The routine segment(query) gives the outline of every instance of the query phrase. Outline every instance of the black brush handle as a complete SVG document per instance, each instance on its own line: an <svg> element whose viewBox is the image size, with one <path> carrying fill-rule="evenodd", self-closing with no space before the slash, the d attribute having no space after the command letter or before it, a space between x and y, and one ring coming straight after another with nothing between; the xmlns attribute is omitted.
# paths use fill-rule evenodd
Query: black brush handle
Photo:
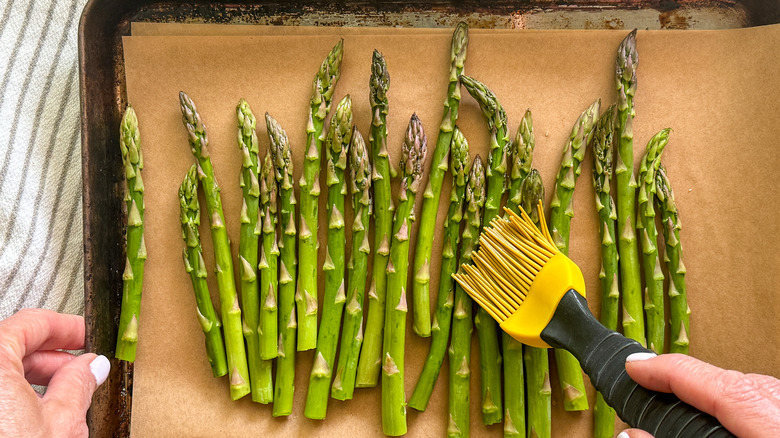
<svg viewBox="0 0 780 438"><path fill-rule="evenodd" d="M625 369L625 359L629 354L652 352L638 343L604 327L591 313L584 297L572 289L563 296L551 321L541 333L541 338L551 346L568 350L577 358L596 389L602 393L606 402L615 409L620 418L632 427L647 431L657 438L717 438L734 436L713 417L683 402L673 394L650 391L639 385L629 377Z"/></svg>

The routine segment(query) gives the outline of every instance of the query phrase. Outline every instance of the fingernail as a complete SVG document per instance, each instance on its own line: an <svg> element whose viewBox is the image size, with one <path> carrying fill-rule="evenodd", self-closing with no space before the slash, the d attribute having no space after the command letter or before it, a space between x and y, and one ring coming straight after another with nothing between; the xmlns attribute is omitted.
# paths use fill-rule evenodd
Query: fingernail
<svg viewBox="0 0 780 438"><path fill-rule="evenodd" d="M627 432L623 431L616 437L619 438L630 438L629 434ZM642 354L649 354L647 353L635 353L631 355ZM630 354L629 358L631 356Z"/></svg>
<svg viewBox="0 0 780 438"><path fill-rule="evenodd" d="M94 377L98 386L102 384L106 379L110 371L111 365L109 360L103 355L98 355L90 364L90 370Z"/></svg>
<svg viewBox="0 0 780 438"><path fill-rule="evenodd" d="M626 362L633 362L646 360L658 356L654 353L650 352L639 352L637 353L632 353L626 357ZM628 434L623 437L618 438L628 438Z"/></svg>

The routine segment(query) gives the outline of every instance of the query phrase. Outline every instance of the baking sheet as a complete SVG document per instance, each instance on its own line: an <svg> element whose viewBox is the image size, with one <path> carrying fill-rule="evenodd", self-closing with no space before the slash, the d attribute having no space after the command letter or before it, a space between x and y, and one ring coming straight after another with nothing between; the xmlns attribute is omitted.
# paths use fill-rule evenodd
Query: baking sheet
<svg viewBox="0 0 780 438"><path fill-rule="evenodd" d="M345 35L366 34L371 35L388 34L397 35L438 33L451 34L451 29L441 28L385 27L362 27L298 26L247 25L235 24L197 23L174 23L132 22L131 27L131 35L136 36L234 36L303 35ZM516 29L470 29L471 34L483 33L516 32Z"/></svg>
<svg viewBox="0 0 780 438"><path fill-rule="evenodd" d="M264 36L199 37L195 36L125 37L124 44L128 99L139 114L145 159L147 249L149 253L134 384L132 431L133 436L188 436L257 434L334 436L357 430L360 435L381 435L380 389L357 390L353 401L330 401L327 420L320 422L303 418L303 405L313 353L298 354L295 407L291 418L272 418L270 406L255 405L248 398L231 403L226 379L211 378L188 277L181 264L177 188L192 161L178 106L178 90L184 90L195 100L208 128L212 157L220 184L234 253L237 249L241 196L237 181L241 158L235 142L235 105L240 97L248 99L260 121L267 110L286 128L294 147L296 181L301 171L308 101L313 73L340 36L345 40L344 70L333 101L351 94L357 126L367 135L370 119L367 87L371 54L376 47L385 55L391 77L388 137L391 157L398 161L402 134L413 111L423 120L432 153L446 89L451 31L398 32L385 28L358 34L339 28L318 28L319 33L288 35L284 27ZM780 163L774 145L780 133L777 119L780 85L773 74L779 58L780 26L713 32L640 31L635 156L637 164L648 138L666 126L674 129L664 160L673 183L682 217L691 315L691 354L719 366L780 376L780 301L776 297L780 263L772 238L780 233L772 176ZM605 106L614 101L614 57L625 31L526 31L518 33L472 32L465 72L491 86L508 112L512 136L526 107L533 111L537 145L534 163L546 182L548 200L564 143L579 113L599 97ZM577 187L570 256L584 269L591 309L598 312L599 243L591 180L591 153L587 154ZM409 412L409 436L443 436L447 422L447 361L426 413ZM470 142L472 155L487 156L487 131L478 106L464 91L458 123ZM589 436L593 414L564 412L554 385L553 436ZM408 328L406 386L410 395L428 350L429 340L419 338ZM501 426L483 427L479 411L478 350L473 348L472 433L477 436L501 434ZM263 154L268 143L264 123L257 124ZM441 225L447 204L443 200L438 218ZM204 251L211 254L211 242L204 238ZM448 199L449 183L446 179L442 199ZM439 272L435 256L432 271Z"/></svg>

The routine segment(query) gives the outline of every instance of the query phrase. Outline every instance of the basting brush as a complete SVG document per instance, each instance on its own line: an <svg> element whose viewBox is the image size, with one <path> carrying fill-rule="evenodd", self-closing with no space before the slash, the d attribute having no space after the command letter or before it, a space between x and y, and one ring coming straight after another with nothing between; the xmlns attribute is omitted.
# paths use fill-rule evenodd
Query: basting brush
<svg viewBox="0 0 780 438"><path fill-rule="evenodd" d="M503 330L522 343L541 348L564 348L579 360L595 387L623 420L632 427L642 429L657 437L734 437L715 418L688 405L672 394L649 391L632 380L625 371L625 358L632 353L651 353L638 343L604 327L590 312L585 297L585 282L579 267L557 249L544 220L542 202L538 203L540 228L536 227L526 213L521 210L522 217L508 209L506 218L495 218L480 236L480 248L473 256L474 265L463 265L463 270L453 276L463 289L498 322Z"/></svg>

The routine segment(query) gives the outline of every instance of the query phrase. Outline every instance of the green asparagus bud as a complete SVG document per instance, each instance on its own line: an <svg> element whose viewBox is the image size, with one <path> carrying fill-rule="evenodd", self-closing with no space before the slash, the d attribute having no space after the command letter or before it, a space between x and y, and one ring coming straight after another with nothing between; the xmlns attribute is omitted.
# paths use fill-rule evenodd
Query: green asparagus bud
<svg viewBox="0 0 780 438"><path fill-rule="evenodd" d="M295 210L296 200L294 194L292 153L287 134L278 122L266 112L265 117L270 144L269 149L273 158L274 170L279 196L280 221L281 239L278 243L279 254L278 303L278 324L280 335L277 355L276 380L274 391L273 416L289 416L292 412L295 372L295 341L298 324L295 314L295 304L296 292L295 283L297 263L296 251L297 231L295 225Z"/></svg>
<svg viewBox="0 0 780 438"><path fill-rule="evenodd" d="M581 171L581 163L584 157L586 148L593 137L593 129L598 117L600 105L599 99L583 112L575 123L568 141L563 150L560 170L557 176L554 195L550 204L551 210L550 233L558 249L564 254L568 254L569 237L571 221L574 214L573 197L576 180ZM554 349L559 375L559 380L563 394L564 408L569 411L588 410L588 403L582 373L579 363L568 351L561 349Z"/></svg>
<svg viewBox="0 0 780 438"><path fill-rule="evenodd" d="M303 164L303 175L299 183L301 196L299 235L299 255L301 262L298 274L298 284L299 292L296 298L299 325L298 334L298 351L315 349L317 341L317 305L318 295L317 286L318 228L318 201L320 192L319 173L321 166L321 155L325 138L323 130L325 119L329 112L334 91L340 77L343 54L343 40L340 40L328 54L314 78L307 129L306 157Z"/></svg>
<svg viewBox="0 0 780 438"><path fill-rule="evenodd" d="M593 179L596 208L599 218L599 228L601 239L602 268L599 276L601 280L601 313L600 318L603 325L612 330L617 330L618 320L618 300L619 294L618 271L618 258L615 225L617 216L614 201L611 192L611 181L613 172L614 142L614 124L616 113L616 108L613 104L599 119L594 131L593 146L594 164ZM615 412L605 401L601 393L598 393L594 411L594 438L610 438L614 436Z"/></svg>
<svg viewBox="0 0 780 438"><path fill-rule="evenodd" d="M383 56L378 51L374 51L371 69L370 86L370 102L372 113L372 122L369 137L373 167L372 183L375 208L374 222L375 228L374 253L371 284L368 294L369 303L364 341L361 351L356 379L356 387L371 387L376 386L381 368L387 280L386 270L389 258L390 238L392 232L394 207L391 194L391 176L387 145L387 134L386 119L388 111L387 93L390 79Z"/></svg>
<svg viewBox="0 0 780 438"><path fill-rule="evenodd" d="M431 335L430 298L429 282L431 274L430 263L434 230L439 206L442 183L448 164L448 154L453 136L453 131L457 117L461 94L458 78L463 72L468 43L468 27L464 22L460 22L453 33L451 47L451 60L447 98L444 104L444 112L430 166L428 183L425 190L414 260L414 281L413 285L414 315L413 329L418 335L426 337Z"/></svg>
<svg viewBox="0 0 780 438"><path fill-rule="evenodd" d="M331 122L326 143L326 178L328 189L327 213L328 217L328 230L325 262L322 268L325 275L325 292L323 302L322 320L319 329L317 346L311 370L305 412L306 417L312 419L324 419L326 415L330 387L332 379L342 315L346 300L345 267L345 256L346 238L344 214L345 208L346 186L344 176L352 133L352 103L348 94L338 105Z"/></svg>
<svg viewBox="0 0 780 438"><path fill-rule="evenodd" d="M210 221L212 238L215 255L215 267L220 298L220 304L230 377L231 399L237 400L250 392L249 374L243 336L243 326L237 291L236 292L231 250L226 228L219 187L216 181L208 148L208 140L205 127L192 100L184 92L180 92L180 103L184 124L187 131L191 150L198 163L197 173L204 191Z"/></svg>
<svg viewBox="0 0 780 438"><path fill-rule="evenodd" d="M407 306L406 292L410 230L414 216L414 204L423 174L423 166L427 152L427 140L419 119L415 113L410 120L403 145L400 165L401 175L401 185L399 189L399 203L394 220L390 259L387 266L388 281L383 349L382 382L382 408L383 430L386 435L397 436L405 434L407 430L406 417L406 399L404 387L404 359Z"/></svg>
<svg viewBox="0 0 780 438"><path fill-rule="evenodd" d="M669 284L668 294L670 298L670 337L671 341L670 352L688 354L690 326L690 309L687 302L687 290L685 276L687 271L683 262L680 235L681 225L678 212L670 182L666 170L662 164L656 174L656 183L657 187L656 198L661 215L662 228L664 235L666 248L665 257L671 280Z"/></svg>
<svg viewBox="0 0 780 438"><path fill-rule="evenodd" d="M239 265L242 305L244 320L244 336L246 340L252 400L261 403L271 403L273 396L272 363L266 360L275 357L276 325L265 327L270 331L264 332L261 340L259 328L260 322L260 293L257 271L258 261L259 233L254 232L258 229L260 185L258 178L259 168L258 160L259 144L256 133L256 119L247 102L241 98L236 109L238 128L238 144L243 157L239 181L242 189L243 201L240 219ZM273 318L274 322L276 318L275 312Z"/></svg>
<svg viewBox="0 0 780 438"><path fill-rule="evenodd" d="M361 134L355 126L352 135L352 142L349 148L350 192L352 196L352 207L354 214L354 221L352 225L352 251L350 260L347 265L348 273L348 290L338 365L331 392L332 397L341 400L351 399L354 392L359 354L363 339L363 306L367 275L368 258L371 250L369 239L370 216L372 212L371 181L372 169L368 149Z"/></svg>
<svg viewBox="0 0 780 438"><path fill-rule="evenodd" d="M137 117L132 107L128 104L120 126L120 143L125 179L125 199L127 215L126 242L126 261L123 276L123 292L116 347L116 358L131 362L135 360L138 333L138 324L145 262L147 255L144 239L144 186L141 172L143 165L140 136Z"/></svg>
<svg viewBox="0 0 780 438"><path fill-rule="evenodd" d="M544 349L530 346L523 346L523 355L527 387L527 431L529 437L550 438L551 434L551 387L550 382L548 349ZM521 206L538 227L540 220L538 208L539 201L544 199L544 188L541 176L536 169L532 169L523 183L521 201Z"/></svg>
<svg viewBox="0 0 780 438"><path fill-rule="evenodd" d="M481 82L466 76L460 76L461 82L473 98L477 101L486 120L490 137L490 153L488 158L486 196L483 219L483 226L487 226L498 214L502 197L506 187L507 174L512 146L508 134L507 116L494 93ZM494 319L480 307L475 315L475 323L479 337L482 385L482 403L483 423L487 425L502 422L503 412L502 404L501 369L502 360L498 338L498 327Z"/></svg>
<svg viewBox="0 0 780 438"><path fill-rule="evenodd" d="M661 157L663 150L668 142L670 129L664 129L654 136L648 143L645 155L640 167L639 176L638 211L638 219L636 227L642 237L642 261L645 280L645 289L644 306L646 315L648 348L660 355L664 350L665 323L663 290L664 276L662 270L657 246L658 238L658 231L655 224L656 214L654 200L656 193L656 172L661 163Z"/></svg>
<svg viewBox="0 0 780 438"><path fill-rule="evenodd" d="M637 86L636 71L638 56L636 49L636 29L623 40L619 47L616 65L617 107L618 111L616 134L618 141L615 169L617 184L617 227L620 275L623 307L622 325L624 334L628 337L637 341L642 345L646 346L638 248L636 233L634 226L636 216L635 195L637 184L634 174L633 155L633 136L634 98Z"/></svg>
<svg viewBox="0 0 780 438"><path fill-rule="evenodd" d="M512 164L510 176L509 198L506 206L519 215L519 210L522 199L523 191L522 187L525 181L532 169L532 161L535 144L531 111L527 109L519 125L514 143L512 145ZM536 211L535 205L533 210Z"/></svg>
<svg viewBox="0 0 780 438"><path fill-rule="evenodd" d="M197 165L193 165L185 176L179 190L182 236L185 243L184 258L185 268L191 279L197 305L198 319L205 335L206 352L214 377L224 376L228 372L227 363L221 329L221 323L217 316L212 303L207 282L207 271L203 257L199 231L200 219L200 208L198 197Z"/></svg>
<svg viewBox="0 0 780 438"><path fill-rule="evenodd" d="M432 326L432 338L431 347L422 371L409 402L410 407L422 411L426 409L438 377L447 347L447 343L450 333L454 300L454 280L452 276L457 270L457 254L460 232L460 226L463 215L463 205L469 160L468 143L460 130L456 126L453 132L450 154L453 180L449 208L444 227L444 242L441 255L442 261L440 272L440 280L437 298L437 305Z"/></svg>
<svg viewBox="0 0 780 438"><path fill-rule="evenodd" d="M449 351L449 381L450 385L449 398L449 419L447 431L448 437L468 437L470 433L470 414L471 340L473 328L472 323L472 314L473 302L460 285L456 284L455 289L451 345ZM481 211L485 201L485 169L481 158L478 154L472 163L465 191L464 203L465 207L463 217L464 227L460 244L460 257L457 266L471 262L471 255L477 248L481 218Z"/></svg>

